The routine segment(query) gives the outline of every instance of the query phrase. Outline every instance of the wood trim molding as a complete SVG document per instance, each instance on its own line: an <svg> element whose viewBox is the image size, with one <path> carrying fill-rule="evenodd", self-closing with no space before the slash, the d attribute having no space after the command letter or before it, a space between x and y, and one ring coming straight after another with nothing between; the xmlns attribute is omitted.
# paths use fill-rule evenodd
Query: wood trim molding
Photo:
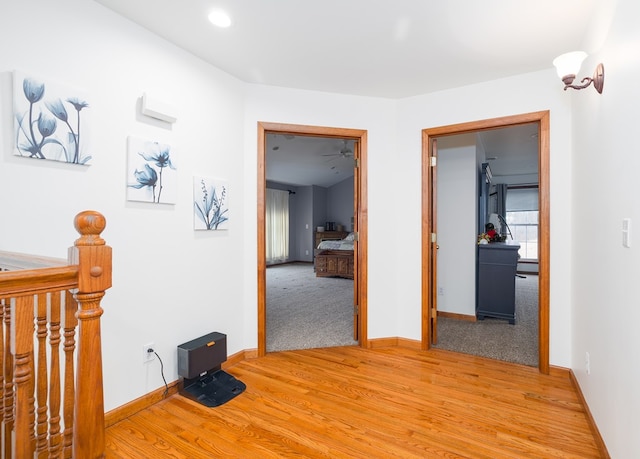
<svg viewBox="0 0 640 459"><path fill-rule="evenodd" d="M173 381L168 384L168 389L165 396L165 387L159 388L110 411L105 414L105 428L113 425L163 400L168 397L177 393L177 389L178 381Z"/></svg>
<svg viewBox="0 0 640 459"><path fill-rule="evenodd" d="M421 342L418 340L414 340L405 338L397 337L390 337L386 338L381 338L373 339L369 340L367 344L367 348L373 349L387 347L403 347L417 350L421 349Z"/></svg>
<svg viewBox="0 0 640 459"><path fill-rule="evenodd" d="M610 457L603 438L601 435L594 418L593 417L574 372L570 369L568 370L570 379L575 389L581 403L584 408L586 418L595 440L601 455L602 459L610 459Z"/></svg>
<svg viewBox="0 0 640 459"><path fill-rule="evenodd" d="M110 411L105 414L105 428L113 425L173 395L177 393L179 380L175 380L167 384L167 387L161 387ZM236 353L228 357L226 361L221 365L223 369L229 368L245 360L253 359L257 357L257 349L248 349Z"/></svg>
<svg viewBox="0 0 640 459"><path fill-rule="evenodd" d="M368 263L367 254L368 238L367 153L367 130L264 122L258 122L257 195L257 252L258 297L257 301L258 343L257 356L266 356L266 257L265 253L266 237L265 231L266 147L266 135L271 133L354 139L358 144L354 155L360 162L353 180L357 187L357 208L354 209L356 229L358 233L358 242L355 252L356 259L355 268L355 278L359 313L358 330L360 346L368 347L368 308L367 301Z"/></svg>
<svg viewBox="0 0 640 459"><path fill-rule="evenodd" d="M476 316L472 315L461 314L448 312L444 311L438 311L437 313L438 317L448 318L452 319L472 322L476 322L477 320Z"/></svg>
<svg viewBox="0 0 640 459"><path fill-rule="evenodd" d="M539 145L538 163L539 167L539 293L539 372L549 374L549 315L550 229L550 196L549 137L550 115L549 110L509 116L424 129L422 133L422 235L429 235L431 231L431 223L429 219L429 207L431 199L429 165L429 146L432 138L455 135L531 123L538 123ZM429 282L429 262L432 250L430 239L424 236L422 242L422 349L430 348L431 324L429 318L431 292Z"/></svg>

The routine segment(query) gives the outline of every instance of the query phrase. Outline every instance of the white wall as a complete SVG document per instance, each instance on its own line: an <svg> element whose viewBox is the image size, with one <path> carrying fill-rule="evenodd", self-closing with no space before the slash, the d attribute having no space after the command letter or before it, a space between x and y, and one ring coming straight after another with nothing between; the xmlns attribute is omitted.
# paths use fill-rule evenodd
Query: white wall
<svg viewBox="0 0 640 459"><path fill-rule="evenodd" d="M252 283L246 285L247 294L255 298L257 289L255 276L257 253L256 219L257 173L255 161L257 148L257 123L261 121L360 129L368 130L368 174L369 182L368 199L369 213L368 224L369 234L368 271L369 338L401 336L398 312L403 306L399 303L394 278L402 275L396 267L403 261L397 259L396 244L385 244L405 225L395 223L398 213L405 215L403 203L407 189L401 182L406 165L399 161L395 152L395 101L356 96L349 96L248 84L245 110L245 155L253 161L247 160L245 173L247 177L245 226L246 240L245 278ZM257 299L247 301L247 307L252 308L253 318L246 321L247 347L256 346L256 329L255 306ZM419 322L419 318L413 317L413 321Z"/></svg>
<svg viewBox="0 0 640 459"><path fill-rule="evenodd" d="M2 5L0 28L0 103L2 120L0 132L0 195L3 223L0 227L0 249L63 257L77 236L72 224L76 212L95 208L108 218L104 237L113 248L113 285L103 301L103 339L106 410L112 409L163 385L158 361L142 365L142 345L153 341L163 361L167 381L177 380L176 345L211 331L227 333L229 354L248 347L244 337L243 262L245 203L243 157L243 84L109 11L91 0L25 0ZM12 156L11 70L15 69L88 91L92 118L91 135L93 162L88 168L49 162L45 163ZM131 135L171 144L178 171L178 202L174 206L126 202L126 138ZM212 235L193 231L192 177L197 174L229 180L230 230ZM172 128L138 118L138 100L145 91L178 109L178 120Z"/></svg>
<svg viewBox="0 0 640 459"><path fill-rule="evenodd" d="M574 293L573 316L574 341L571 364L612 457L617 458L640 457L640 362L638 355L640 348L640 282L640 182L637 177L640 170L640 150L638 142L638 103L640 99L640 56L638 52L640 40L640 4L635 0L619 0L615 2L603 2L588 35L592 40L585 48L592 54L584 63L579 76L591 75L597 63L602 62L605 68L604 92L601 96L592 88L566 94L573 101L575 150L572 165L574 176L572 193L575 197L572 216L574 221L571 287ZM630 248L622 247L622 218L632 218L632 244ZM591 373L586 372L585 355L590 354ZM594 37L604 39L600 43Z"/></svg>
<svg viewBox="0 0 640 459"><path fill-rule="evenodd" d="M438 273L437 279L438 295L438 311L475 316L476 292L477 203L478 199L476 149L476 134L465 134L438 139L437 180L437 243L439 248L437 253Z"/></svg>
<svg viewBox="0 0 640 459"><path fill-rule="evenodd" d="M640 161L635 140L640 69L637 50L639 5L633 0L618 0L613 16L615 28L608 30L610 14L599 14L589 36L606 37L604 48L585 65L589 72L599 59L605 62L607 79L602 97L591 90L565 94L553 69L396 101L243 84L98 5L84 0L23 0L4 7L0 19L0 146L0 197L4 224L0 226L0 249L63 257L75 234L70 224L76 212L90 207L105 213L109 224L103 236L114 249L114 285L104 300L103 330L106 410L117 407L162 385L158 363L142 365L141 346L153 340L164 361L167 380L176 380L175 345L214 329L228 334L229 353L257 347L256 274L257 121L265 121L366 129L369 133L369 338L396 336L420 340L421 196L421 129L541 110L551 110L551 364L573 367L613 457L639 457L638 422L640 373L634 357L640 343L636 328L640 320L637 247L621 248L620 224L624 216L640 222L637 177ZM12 156L11 70L18 69L87 90L91 93L93 162L89 168L37 163ZM158 207L125 201L126 138L129 134L173 144L179 173L178 205ZM196 173L230 180L231 229L221 234L199 234L192 231L191 177ZM171 129L136 116L137 101L145 90L178 108L178 121ZM591 375L584 373L584 353L591 352ZM390 226L390 217L402 213L402 223Z"/></svg>
<svg viewBox="0 0 640 459"><path fill-rule="evenodd" d="M16 225L0 227L2 249L60 256L75 237L70 222L77 211L90 207L102 211L109 221L104 237L114 248L114 285L104 301L105 405L109 410L162 385L157 365L141 365L141 345L153 341L164 360L168 381L176 378L175 346L214 329L228 334L229 353L257 347L256 248L257 121L265 121L363 129L368 130L369 338L397 336L420 340L421 146L421 128L542 109L552 108L552 144L559 152L551 167L560 177L569 175L568 109L550 71L400 101L331 94L243 84L94 3L77 0L27 0L5 8L0 19L0 37L6 45L0 51L3 117L0 183L4 217ZM86 89L92 96L94 163L88 168L35 163L11 156L10 70L15 68ZM173 144L179 172L178 205L157 207L125 201L126 138L129 134ZM203 234L192 231L191 178L196 173L229 179L231 216L229 232L221 234ZM552 364L568 364L568 312L569 294L562 282L552 283ZM144 90L178 108L178 122L170 129L138 118L135 107ZM553 272L569 274L565 251L551 257ZM52 36L61 47L72 43L79 59L53 52ZM568 209L568 194L552 197L558 216ZM551 230L558 240L569 240L570 228L563 224ZM403 221L389 224L399 214ZM563 183L556 178L555 189Z"/></svg>
<svg viewBox="0 0 640 459"><path fill-rule="evenodd" d="M402 314L400 336L419 339L420 325L414 318L419 317L420 303L420 251L415 249L420 243L421 195L420 191L421 173L421 129L545 110L550 110L550 166L551 232L550 329L550 364L567 367L570 363L572 335L571 318L571 292L566 283L571 275L571 246L565 242L570 241L572 236L571 222L567 217L571 212L572 198L569 184L572 178L571 165L571 120L570 103L560 84L554 69L546 70L401 100L398 105L397 137L398 141L398 160L404 164L404 171L399 184L405 190L403 204L407 217L407 224L403 236L404 244L397 247L397 257L401 258L406 269L398 280L399 304L405 305Z"/></svg>

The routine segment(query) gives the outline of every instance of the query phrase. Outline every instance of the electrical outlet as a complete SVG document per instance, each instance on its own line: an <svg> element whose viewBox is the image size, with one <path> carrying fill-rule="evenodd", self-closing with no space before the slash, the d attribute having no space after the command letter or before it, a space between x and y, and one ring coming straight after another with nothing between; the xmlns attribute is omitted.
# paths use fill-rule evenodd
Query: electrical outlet
<svg viewBox="0 0 640 459"><path fill-rule="evenodd" d="M143 346L143 363L147 363L153 361L155 357L155 352L154 354L155 347L154 343L148 343Z"/></svg>
<svg viewBox="0 0 640 459"><path fill-rule="evenodd" d="M590 356L589 352L586 352L585 355L585 367L587 375L590 375L591 368L590 367Z"/></svg>

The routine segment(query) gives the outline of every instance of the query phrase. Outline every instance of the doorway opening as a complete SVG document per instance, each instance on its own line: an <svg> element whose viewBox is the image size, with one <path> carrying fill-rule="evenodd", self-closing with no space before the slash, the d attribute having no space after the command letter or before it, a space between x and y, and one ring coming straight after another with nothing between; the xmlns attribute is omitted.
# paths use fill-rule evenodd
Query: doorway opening
<svg viewBox="0 0 640 459"><path fill-rule="evenodd" d="M278 136L284 138L309 137L340 140L344 147L338 150L339 155L346 156L342 151L353 150L347 154L353 157L354 163L353 188L353 222L349 222L348 227L353 230L356 240L353 245L353 268L349 267L353 277L353 315L354 337L360 346L367 342L367 306L366 285L367 273L366 262L367 244L366 171L367 131L352 129L258 122L258 182L257 186L258 230L258 356L267 354L267 197L267 144L269 137ZM310 239L314 228L310 227L308 232ZM306 223L312 226L312 221Z"/></svg>
<svg viewBox="0 0 640 459"><path fill-rule="evenodd" d="M521 126L533 123L537 125L538 147L538 212L539 216L538 229L538 278L537 282L538 298L538 367L540 372L549 373L549 111L539 112L427 129L423 130L423 188L422 193L423 199L422 222L423 237L422 250L422 347L426 350L438 341L438 293L443 294L438 289L438 250L439 246L438 235L437 189L438 179L437 172L438 154L437 139L476 133L503 128Z"/></svg>

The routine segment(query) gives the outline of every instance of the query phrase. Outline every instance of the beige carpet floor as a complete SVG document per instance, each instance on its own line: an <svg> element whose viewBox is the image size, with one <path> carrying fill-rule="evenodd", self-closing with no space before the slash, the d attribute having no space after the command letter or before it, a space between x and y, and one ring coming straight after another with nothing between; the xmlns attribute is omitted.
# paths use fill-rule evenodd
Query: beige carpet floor
<svg viewBox="0 0 640 459"><path fill-rule="evenodd" d="M475 322L446 318L438 318L438 343L435 347L468 354L492 358L537 367L538 363L538 275L527 274L525 278L516 277L516 300L515 307L516 321L515 325L510 325L507 320L488 318Z"/></svg>
<svg viewBox="0 0 640 459"><path fill-rule="evenodd" d="M292 263L272 266L266 269L267 288L266 336L268 352L297 349L351 345L358 344L353 339L353 280L338 278L317 278L310 263ZM538 366L538 276L527 274L525 278L516 278L516 325L511 325L505 320L487 318L482 321L473 322L444 318L438 320L438 348L532 366Z"/></svg>
<svg viewBox="0 0 640 459"><path fill-rule="evenodd" d="M266 271L266 336L268 352L286 350L352 345L358 344L353 339L353 280L340 278L317 278L310 263L292 263L268 267Z"/></svg>

